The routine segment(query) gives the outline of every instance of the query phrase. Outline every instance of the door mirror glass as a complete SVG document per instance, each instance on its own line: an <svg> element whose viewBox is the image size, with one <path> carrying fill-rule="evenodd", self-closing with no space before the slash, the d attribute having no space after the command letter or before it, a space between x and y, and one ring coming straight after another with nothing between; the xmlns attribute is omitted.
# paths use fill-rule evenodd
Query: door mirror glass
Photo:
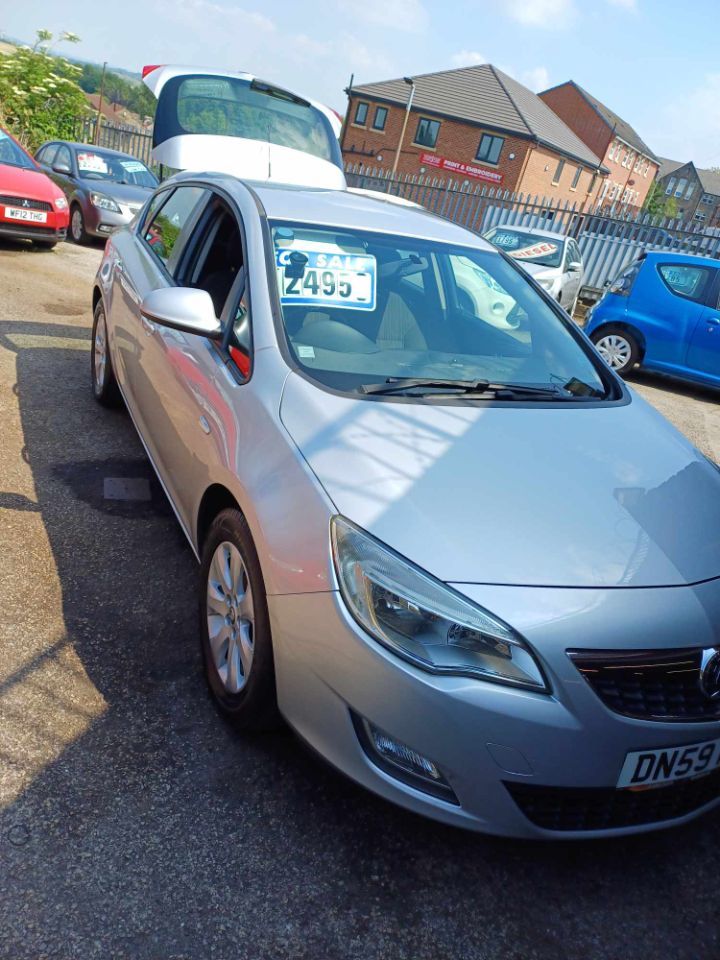
<svg viewBox="0 0 720 960"><path fill-rule="evenodd" d="M72 171L70 165L65 161L62 160L55 163L52 168L55 173L66 175L71 175Z"/></svg>
<svg viewBox="0 0 720 960"><path fill-rule="evenodd" d="M569 272L580 272L582 269L582 263L578 261L570 261L567 268Z"/></svg>
<svg viewBox="0 0 720 960"><path fill-rule="evenodd" d="M141 312L148 320L179 331L215 339L220 338L222 334L221 325L215 315L212 299L206 291L187 287L169 287L154 290L142 301Z"/></svg>

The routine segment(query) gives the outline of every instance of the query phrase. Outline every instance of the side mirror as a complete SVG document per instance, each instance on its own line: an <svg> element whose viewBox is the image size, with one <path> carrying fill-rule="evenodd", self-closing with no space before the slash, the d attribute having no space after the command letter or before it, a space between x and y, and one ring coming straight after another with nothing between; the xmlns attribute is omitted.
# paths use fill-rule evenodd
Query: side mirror
<svg viewBox="0 0 720 960"><path fill-rule="evenodd" d="M582 263L578 261L573 261L568 264L568 272L580 272L582 269Z"/></svg>
<svg viewBox="0 0 720 960"><path fill-rule="evenodd" d="M65 175L71 175L72 171L71 167L67 163L61 162L59 163L53 164L52 168L54 172Z"/></svg>
<svg viewBox="0 0 720 960"><path fill-rule="evenodd" d="M215 315L214 305L210 296L205 290L182 287L168 287L154 290L145 297L140 307L142 315L152 322L183 332L218 340L222 335L221 325Z"/></svg>

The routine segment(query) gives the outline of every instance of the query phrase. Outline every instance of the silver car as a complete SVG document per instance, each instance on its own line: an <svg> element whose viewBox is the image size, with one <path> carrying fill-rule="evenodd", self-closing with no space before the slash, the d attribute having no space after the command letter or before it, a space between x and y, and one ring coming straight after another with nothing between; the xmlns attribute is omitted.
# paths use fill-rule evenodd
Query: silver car
<svg viewBox="0 0 720 960"><path fill-rule="evenodd" d="M122 397L199 563L199 633L209 687L221 710L243 730L267 729L281 717L314 749L348 776L391 801L444 822L480 831L525 837L588 836L646 830L687 820L717 804L720 790L720 471L610 370L565 313L539 294L522 270L474 234L422 211L338 189L309 189L243 181L229 175L185 173L162 184L136 223L111 236L93 289L92 390L101 405ZM488 285L512 302L512 325L501 327L483 312Z"/></svg>
<svg viewBox="0 0 720 960"><path fill-rule="evenodd" d="M51 141L40 147L35 157L45 173L65 192L70 208L69 237L78 244L85 244L93 237L106 238L113 230L130 222L141 208L158 184L158 180L143 162L132 156L115 150L65 141Z"/></svg>
<svg viewBox="0 0 720 960"><path fill-rule="evenodd" d="M581 253L576 241L560 233L542 229L507 226L497 226L485 233L485 238L512 257L559 303L572 315L576 308L583 280L583 263Z"/></svg>

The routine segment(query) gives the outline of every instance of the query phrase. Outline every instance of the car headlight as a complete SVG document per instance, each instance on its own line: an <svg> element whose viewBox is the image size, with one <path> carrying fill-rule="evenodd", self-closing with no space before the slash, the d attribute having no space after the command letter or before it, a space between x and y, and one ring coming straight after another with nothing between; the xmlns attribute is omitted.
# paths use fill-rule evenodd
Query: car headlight
<svg viewBox="0 0 720 960"><path fill-rule="evenodd" d="M98 208L112 212L120 213L121 210L118 204L110 198L102 194L93 192L90 195L91 202Z"/></svg>
<svg viewBox="0 0 720 960"><path fill-rule="evenodd" d="M419 667L434 673L470 676L539 691L548 691L548 686L538 663L522 639L509 626L394 552L344 518L337 516L331 522L331 538L335 565L342 595L351 614L370 635L395 653Z"/></svg>
<svg viewBox="0 0 720 960"><path fill-rule="evenodd" d="M543 278L538 280L538 283L546 290L551 291L555 283L555 280L550 278Z"/></svg>
<svg viewBox="0 0 720 960"><path fill-rule="evenodd" d="M54 202L57 209L61 210L67 208L68 204L66 197L60 197L56 198Z"/></svg>

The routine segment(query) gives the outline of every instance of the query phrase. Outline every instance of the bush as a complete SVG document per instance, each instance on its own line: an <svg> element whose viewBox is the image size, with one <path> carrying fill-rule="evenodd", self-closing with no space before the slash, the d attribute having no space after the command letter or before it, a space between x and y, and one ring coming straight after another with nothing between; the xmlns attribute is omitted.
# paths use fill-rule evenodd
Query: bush
<svg viewBox="0 0 720 960"><path fill-rule="evenodd" d="M86 97L76 81L82 69L61 57L49 55L47 45L52 38L48 31L38 31L38 40L33 49L20 48L14 53L0 58L0 125L5 126L32 151L47 139L72 139L78 121L89 112ZM78 39L74 34L65 33L58 39L76 43Z"/></svg>

